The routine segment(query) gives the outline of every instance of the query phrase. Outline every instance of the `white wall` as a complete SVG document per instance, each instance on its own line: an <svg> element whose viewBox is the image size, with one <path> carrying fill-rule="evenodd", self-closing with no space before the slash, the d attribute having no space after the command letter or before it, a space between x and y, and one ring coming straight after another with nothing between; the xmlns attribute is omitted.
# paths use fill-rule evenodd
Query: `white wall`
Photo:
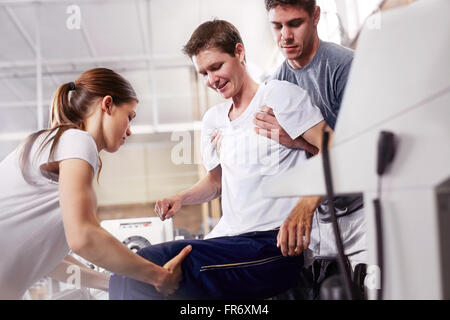
<svg viewBox="0 0 450 320"><path fill-rule="evenodd" d="M101 154L101 158L103 162L103 166L100 177L99 184L95 183L98 199L98 205L111 205L153 202L164 197L171 195L191 186L198 180L197 164L174 164L171 159L172 148L180 142L167 142L158 142L142 144L132 144L122 147L122 149L113 155L103 152Z"/></svg>

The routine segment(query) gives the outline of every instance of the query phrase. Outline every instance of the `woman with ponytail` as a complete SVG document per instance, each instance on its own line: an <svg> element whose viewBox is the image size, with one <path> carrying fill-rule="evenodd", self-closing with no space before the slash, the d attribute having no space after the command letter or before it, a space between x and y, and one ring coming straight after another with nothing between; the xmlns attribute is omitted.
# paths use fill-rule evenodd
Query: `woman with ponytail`
<svg viewBox="0 0 450 320"><path fill-rule="evenodd" d="M67 266L78 262L69 255L71 251L96 265L112 272L154 285L164 295L172 294L181 279L181 263L192 247L187 247L165 265L161 267L135 254L101 227L96 217L96 197L93 186L94 177L101 170L100 151L115 152L123 145L127 137L131 135L130 122L135 116L138 100L134 90L128 81L113 71L101 67L84 72L77 80L61 85L54 96L50 114L50 128L33 133L14 151L0 163L0 299L20 299L29 287L41 278L48 275L63 282L69 277ZM108 290L109 276L81 267L81 286Z"/></svg>

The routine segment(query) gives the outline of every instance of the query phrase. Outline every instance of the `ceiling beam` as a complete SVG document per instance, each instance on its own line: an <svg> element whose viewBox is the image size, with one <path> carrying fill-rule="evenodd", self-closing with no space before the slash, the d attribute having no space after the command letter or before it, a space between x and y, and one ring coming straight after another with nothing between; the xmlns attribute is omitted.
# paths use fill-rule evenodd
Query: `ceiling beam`
<svg viewBox="0 0 450 320"><path fill-rule="evenodd" d="M85 22L83 22L81 29L84 40L85 40L89 50L90 55L93 57L99 56L98 55L97 51L92 41Z"/></svg>
<svg viewBox="0 0 450 320"><path fill-rule="evenodd" d="M36 54L37 49L31 37L26 30L15 13L14 12L10 7L5 6L4 8L8 16L18 30L22 37L25 41L29 48L32 52L34 54Z"/></svg>
<svg viewBox="0 0 450 320"><path fill-rule="evenodd" d="M23 95L17 87L18 86L12 85L13 84L9 81L4 80L6 79L2 79L3 86L7 88L9 92L11 92L17 99L21 100L23 99Z"/></svg>
<svg viewBox="0 0 450 320"><path fill-rule="evenodd" d="M28 46L30 48L34 55L38 55L38 49L36 45L27 31L23 25L20 20L11 8L7 6L4 7L4 8L8 16L16 27ZM59 86L59 81L54 76L50 75L51 78L54 84L54 85ZM44 69L48 72L50 72L50 70L46 67L48 66L43 65ZM34 61L34 66L37 67L36 65L36 61Z"/></svg>
<svg viewBox="0 0 450 320"><path fill-rule="evenodd" d="M152 56L152 39L151 16L151 0L141 1L135 1L137 12L141 33L141 37L143 42L143 46L145 55L149 57ZM150 85L150 90L155 99L152 100L153 124L154 127L157 127L159 122L159 115L158 100L156 96L157 89L155 75L155 64L152 58L147 61L148 65L147 70L148 74L148 78ZM144 8L141 8L143 4Z"/></svg>
<svg viewBox="0 0 450 320"><path fill-rule="evenodd" d="M41 4L54 4L56 5L67 4L69 5L74 4L74 0L0 0L0 6L20 6L36 4L36 3ZM76 0L76 4L82 3L86 3L90 4L95 3L104 3L107 1L103 0ZM108 2L123 2L123 0L108 0Z"/></svg>
<svg viewBox="0 0 450 320"><path fill-rule="evenodd" d="M36 70L27 70L25 71L14 71L0 72L0 79L18 79L36 77ZM51 71L42 71L43 76L62 75L73 75L79 74L87 70L86 68L82 68L75 66L69 66L68 68L62 69L54 69L50 72ZM113 66L114 71L121 73L122 72L141 71L145 71L149 68L146 67L120 66ZM190 65L182 63L184 64L178 64L163 66L157 66L154 68L155 70L164 69L163 70L188 68Z"/></svg>
<svg viewBox="0 0 450 320"><path fill-rule="evenodd" d="M36 44L35 42L36 52L36 103L37 123L37 127L39 131L45 128L43 110L44 110L43 101L43 77L42 70L43 72L42 58L41 39L40 22L41 12L41 8L40 4L36 4L35 7L36 8L35 12L36 20L35 34Z"/></svg>
<svg viewBox="0 0 450 320"><path fill-rule="evenodd" d="M23 101L16 101L4 102L0 102L0 109L5 108L23 108L36 107L36 100L25 100ZM175 98L180 99L189 99L192 97L191 94L173 93L168 94L158 94L157 97L159 99L171 99ZM146 94L138 96L140 102L146 101L150 101L154 98L152 94ZM43 100L43 104L47 106L51 105L51 100Z"/></svg>
<svg viewBox="0 0 450 320"><path fill-rule="evenodd" d="M73 66L89 64L121 63L138 62L143 62L152 61L155 68L160 69L168 67L172 65L182 65L188 67L192 65L187 58L179 54L175 55L158 56L140 55L134 55L112 56L82 57L74 59L43 59L43 63L47 66L53 67L64 66ZM17 68L24 68L28 67L33 68L37 65L35 60L19 60L17 61L0 62L0 69Z"/></svg>

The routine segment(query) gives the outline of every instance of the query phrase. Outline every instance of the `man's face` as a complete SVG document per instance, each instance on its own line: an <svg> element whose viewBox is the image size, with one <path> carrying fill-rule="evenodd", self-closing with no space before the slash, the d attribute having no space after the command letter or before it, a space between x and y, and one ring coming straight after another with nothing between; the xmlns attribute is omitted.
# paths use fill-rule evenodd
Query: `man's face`
<svg viewBox="0 0 450 320"><path fill-rule="evenodd" d="M242 75L244 68L242 64L244 55L242 46L239 43L237 46L236 55L233 57L217 48L212 48L200 51L198 54L192 57L194 65L198 73L202 75L205 85L222 95L226 99L230 98L237 94L240 90L242 85Z"/></svg>
<svg viewBox="0 0 450 320"><path fill-rule="evenodd" d="M320 18L320 8L316 6L316 10L311 17L304 9L297 6L281 6L279 5L269 10L269 18L272 28L272 32L275 40L283 55L289 60L298 60L307 59L312 49L314 38L317 33L317 29L316 27Z"/></svg>

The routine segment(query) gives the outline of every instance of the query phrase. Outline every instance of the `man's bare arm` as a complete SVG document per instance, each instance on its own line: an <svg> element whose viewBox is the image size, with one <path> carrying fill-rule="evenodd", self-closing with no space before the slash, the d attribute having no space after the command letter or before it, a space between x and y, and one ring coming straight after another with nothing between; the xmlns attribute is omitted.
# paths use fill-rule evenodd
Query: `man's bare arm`
<svg viewBox="0 0 450 320"><path fill-rule="evenodd" d="M221 180L222 170L220 164L215 168L208 172L206 176L192 187L178 194L157 201L154 209L156 214L163 220L171 218L183 205L199 204L210 201L221 195Z"/></svg>

